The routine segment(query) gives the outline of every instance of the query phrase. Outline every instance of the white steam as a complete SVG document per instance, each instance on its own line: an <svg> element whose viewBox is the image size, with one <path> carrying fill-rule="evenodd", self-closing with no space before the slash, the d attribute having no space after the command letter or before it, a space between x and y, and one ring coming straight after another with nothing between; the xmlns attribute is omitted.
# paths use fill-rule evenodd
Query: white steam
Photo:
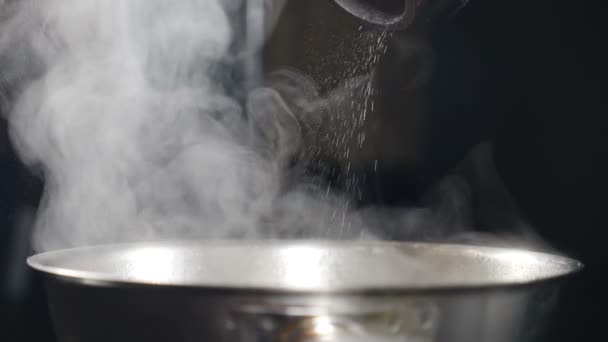
<svg viewBox="0 0 608 342"><path fill-rule="evenodd" d="M257 224L278 194L277 169L271 160L262 158L248 147L247 127L240 105L228 96L217 80L218 63L228 57L233 32L226 12L238 4L233 1L205 0L134 0L124 1L82 0L50 0L46 1L23 1L6 8L10 13L0 35L0 49L5 56L14 47L27 59L40 61L44 67L40 78L28 85L11 114L12 134L23 160L42 167L46 183L45 195L40 210L35 238L36 249L43 250L108 242L170 238L210 237L257 234Z"/></svg>
<svg viewBox="0 0 608 342"><path fill-rule="evenodd" d="M245 104L239 102L230 92L235 85L226 81L225 64L244 54L233 46L243 37L236 37L231 13L238 10L243 0L131 0L114 1L93 0L0 0L0 81L15 85L20 95L11 109L10 120L13 140L23 160L30 165L40 169L45 180L45 192L39 208L34 237L35 248L39 251L95 244L166 239L230 238L360 238L371 235L378 238L407 239L435 235L448 236L457 220L457 234L469 226L466 191L453 182L428 209L353 211L347 199L330 194L326 185L303 179L297 172L286 173L286 166L301 144L308 144L303 129L317 133L313 126L324 120L312 114L333 101L320 99L312 86L298 80L299 75L284 73L283 95L274 89L261 88L251 92ZM295 117L303 113L311 116L299 123ZM269 0L261 6L268 12Z"/></svg>

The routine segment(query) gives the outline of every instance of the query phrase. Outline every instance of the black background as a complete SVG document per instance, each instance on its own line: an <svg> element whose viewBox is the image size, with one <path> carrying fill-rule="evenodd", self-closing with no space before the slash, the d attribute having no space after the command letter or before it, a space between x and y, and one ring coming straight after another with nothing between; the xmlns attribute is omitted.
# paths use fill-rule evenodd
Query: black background
<svg viewBox="0 0 608 342"><path fill-rule="evenodd" d="M471 148L481 141L492 141L495 148L495 161L498 171L530 222L551 245L584 261L587 270L577 277L563 297L557 321L553 325L554 336L550 341L603 341L604 286L600 274L606 265L604 230L608 227L604 206L608 129L605 117L608 113L606 28L608 22L600 1L572 1L554 0L520 1L473 0L459 15L444 23L433 32L433 44L437 54L436 67L430 88L432 125L429 129L428 174L436 178L466 155ZM29 252L27 214L35 207L43 185L25 170L12 150L5 121L0 121L0 341L54 341L40 280L27 270L23 259ZM427 187L396 172L382 181L397 203L401 194L413 194L409 187ZM3 84L0 100L9 94L10 88Z"/></svg>

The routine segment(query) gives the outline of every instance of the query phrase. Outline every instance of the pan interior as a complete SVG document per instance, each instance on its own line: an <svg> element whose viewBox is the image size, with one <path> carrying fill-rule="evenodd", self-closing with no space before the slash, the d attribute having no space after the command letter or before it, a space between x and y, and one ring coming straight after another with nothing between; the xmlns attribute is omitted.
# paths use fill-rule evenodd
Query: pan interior
<svg viewBox="0 0 608 342"><path fill-rule="evenodd" d="M379 242L288 242L223 241L219 242L178 242L144 243L98 246L48 252L30 257L27 262L35 269L61 277L90 284L106 284L125 283L218 288L238 288L299 291L337 291L404 290L482 287L522 284L563 276L576 270L582 266L572 259L548 254L509 249L459 245Z"/></svg>

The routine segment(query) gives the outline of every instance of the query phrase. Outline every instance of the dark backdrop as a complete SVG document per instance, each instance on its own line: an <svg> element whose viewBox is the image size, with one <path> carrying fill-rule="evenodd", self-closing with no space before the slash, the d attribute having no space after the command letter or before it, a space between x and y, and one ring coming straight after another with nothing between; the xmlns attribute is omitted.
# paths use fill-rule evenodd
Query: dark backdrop
<svg viewBox="0 0 608 342"><path fill-rule="evenodd" d="M425 152L428 162L425 173L432 176L425 179L390 171L377 185L392 203L409 202L415 188L424 188L464 157L472 147L482 141L491 141L495 148L494 158L498 171L526 217L551 245L584 261L588 267L563 296L553 341L605 341L601 333L604 318L600 304L603 289L600 273L606 265L604 230L608 227L604 207L606 165L608 100L606 94L606 18L599 1L574 1L554 0L520 1L472 0L468 7L433 31L432 40L437 53L435 69L430 87L431 119L433 123L427 134L429 145ZM25 268L24 258L28 253L29 217L39 198L42 185L23 168L11 148L4 121L0 123L0 341L53 341L40 281ZM11 85L0 83L1 100L8 95Z"/></svg>
<svg viewBox="0 0 608 342"><path fill-rule="evenodd" d="M606 41L608 22L599 1L517 1L473 0L460 16L440 29L436 35L435 45L439 52L436 77L432 86L435 109L431 111L435 121L432 142L438 165L454 160L479 139L493 141L495 163L499 173L527 219L548 243L560 250L584 261L586 269L563 295L552 341L606 341L602 322L603 310L598 301L603 291L601 274L607 265L605 229L608 225L606 214L608 135L608 100L606 93L608 47Z"/></svg>

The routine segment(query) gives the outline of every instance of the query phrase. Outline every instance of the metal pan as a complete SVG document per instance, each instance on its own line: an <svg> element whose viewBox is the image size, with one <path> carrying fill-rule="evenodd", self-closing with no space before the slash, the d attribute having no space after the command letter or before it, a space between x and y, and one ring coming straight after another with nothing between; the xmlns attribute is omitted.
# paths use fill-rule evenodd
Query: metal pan
<svg viewBox="0 0 608 342"><path fill-rule="evenodd" d="M44 273L51 312L59 339L66 342L129 341L402 341L498 342L530 341L539 336L539 327L550 312L562 280L582 267L580 263L566 257L520 250L458 245L386 242L268 241L216 241L145 243L90 247L48 252L27 259L30 266Z"/></svg>

